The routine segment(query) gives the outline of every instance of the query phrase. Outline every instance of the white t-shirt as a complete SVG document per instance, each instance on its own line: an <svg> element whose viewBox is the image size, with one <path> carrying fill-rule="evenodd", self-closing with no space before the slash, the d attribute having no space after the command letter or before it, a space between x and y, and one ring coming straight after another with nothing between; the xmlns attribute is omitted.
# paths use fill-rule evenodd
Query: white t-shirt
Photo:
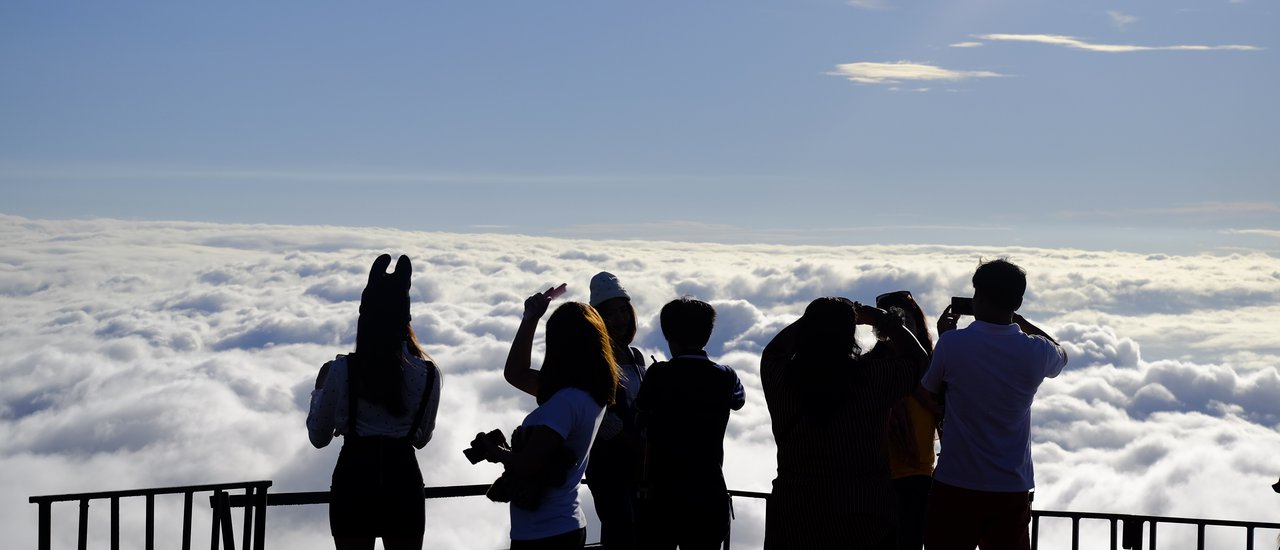
<svg viewBox="0 0 1280 550"><path fill-rule="evenodd" d="M421 449L431 438L434 430L442 385L442 375L434 363L423 360L410 353L405 344L401 349L406 362L403 372L403 392L406 414L397 416L380 406L361 400L357 401L356 433L361 436L377 436L404 437L412 426L420 400L428 399L418 433L412 435L412 444ZM312 444L318 448L326 447L335 435L347 435L349 414L348 381L348 367L346 356L341 356L331 362L323 388L312 392L309 413L306 422Z"/></svg>
<svg viewBox="0 0 1280 550"><path fill-rule="evenodd" d="M934 474L935 479L953 486L974 490L997 492L1021 492L1034 488L1034 475L1030 450L1031 405L1038 387L1045 378L1056 377L1066 365L1067 357L1061 347L1044 337L1024 334L1016 324L1000 325L975 320L966 328L947 332L940 337L929 368L920 383L934 394L944 390L945 411L941 453Z"/></svg>
<svg viewBox="0 0 1280 550"><path fill-rule="evenodd" d="M537 509L531 511L510 505L511 532L509 537L513 540L527 540L543 538L566 533L587 526L579 504L578 489L586 469L591 445L604 414L604 409L585 391L575 388L565 388L558 391L549 399L529 414L522 423L522 427L540 425L548 427L564 438L566 445L574 454L576 461L562 486L548 490Z"/></svg>

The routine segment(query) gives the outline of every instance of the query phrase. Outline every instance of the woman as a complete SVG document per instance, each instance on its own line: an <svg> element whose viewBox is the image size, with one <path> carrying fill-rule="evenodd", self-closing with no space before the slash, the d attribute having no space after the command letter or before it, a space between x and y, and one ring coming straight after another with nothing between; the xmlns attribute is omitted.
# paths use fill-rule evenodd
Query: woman
<svg viewBox="0 0 1280 550"><path fill-rule="evenodd" d="M927 355L899 318L874 307L858 305L842 297L814 299L800 319L782 330L762 351L762 381L776 439L778 474L767 503L765 549L799 548L812 549L856 548L893 549L894 543L892 503L885 446L885 427L890 406L916 386L927 363ZM872 325L896 345L894 355L882 357L861 357L854 335L856 324Z"/></svg>
<svg viewBox="0 0 1280 550"><path fill-rule="evenodd" d="M432 438L441 390L441 376L437 367L421 348L409 323L409 295L411 268L409 257L400 256L393 274L386 273L391 257L384 254L375 259L361 299L354 353L340 356L321 367L313 393L307 423L311 443L318 448L326 447L335 435L345 438L332 478L329 513L331 532L338 550L370 550L379 536L387 550L422 549L425 520L423 482L413 449L421 449Z"/></svg>
<svg viewBox="0 0 1280 550"><path fill-rule="evenodd" d="M525 418L509 449L502 438L478 434L474 445L480 445L489 461L504 463L504 475L490 492L491 499L511 501L511 550L576 549L585 545L585 519L578 502L578 487L587 467L588 455L607 406L613 404L619 376L607 331L598 313L588 304L571 302L561 305L548 319L546 333L546 352L542 368L522 380L531 385L539 406ZM539 318L547 309L549 298L540 292L526 299L526 318ZM521 352L521 346L528 345L518 332L511 351L513 355Z"/></svg>
<svg viewBox="0 0 1280 550"><path fill-rule="evenodd" d="M601 545L607 550L634 550L637 546L637 502L643 470L644 441L636 419L635 400L645 373L645 360L639 350L630 346L636 334L638 324L630 296L614 274L601 272L591 278L589 303L599 314L608 332L612 354L619 368L619 383L613 403L608 409L593 446L586 475L601 525ZM537 323L546 309L545 303L531 310L527 300L524 318L519 328L504 370L505 377L515 388L536 396L538 372L530 368L532 342Z"/></svg>
<svg viewBox="0 0 1280 550"><path fill-rule="evenodd" d="M934 442L941 413L941 409L929 393L918 385L911 393L894 403L890 410L887 432L891 483L897 498L899 519L897 534L897 549L902 550L920 550L923 545L923 534L928 493L931 484L934 462ZM904 326L913 334L927 352L931 354L933 343L928 331L924 313L909 291L898 291L880 295L876 299L876 306L902 318ZM896 354L895 344L885 337L885 346L878 345L867 355Z"/></svg>

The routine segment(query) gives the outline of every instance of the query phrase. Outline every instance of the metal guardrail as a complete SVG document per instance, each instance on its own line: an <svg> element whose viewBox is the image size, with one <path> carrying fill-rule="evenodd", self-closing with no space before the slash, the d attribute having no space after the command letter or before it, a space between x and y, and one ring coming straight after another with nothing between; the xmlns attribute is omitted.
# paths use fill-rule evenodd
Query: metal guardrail
<svg viewBox="0 0 1280 550"><path fill-rule="evenodd" d="M235 550L231 519L231 508L244 508L243 549L264 550L266 508L272 506L292 506L328 504L329 491L278 493L267 493L272 481L253 481L221 484L30 497L30 502L40 505L40 550L49 550L51 503L63 501L80 501L78 549L86 549L88 505L90 500L111 499L111 549L119 549L119 502L121 498L143 496L147 498L146 519L146 550L153 550L154 495L185 493L184 507L183 550L190 550L191 513L193 493L214 491L209 500L213 511L211 549L218 550L219 538L227 550ZM1110 522L1110 550L1144 550L1144 543L1152 550L1157 549L1158 524L1181 524L1197 526L1197 549L1205 549L1206 527L1225 527L1244 528L1246 537L1244 549L1255 550L1255 533L1259 530L1274 530L1280 533L1280 523L1103 513L1032 510L1031 541L1033 550L1039 547L1040 519L1045 518L1062 518L1071 520L1071 549L1080 549L1080 520L1100 520ZM455 486L427 487L424 494L426 499L483 496L487 490L488 484ZM770 493L728 490L730 497L765 499ZM229 494L233 489L244 489L244 494ZM730 541L727 536L723 548L728 550Z"/></svg>
<svg viewBox="0 0 1280 550"><path fill-rule="evenodd" d="M212 492L210 503L213 512L210 549L218 550L220 538L227 550L235 550L231 519L230 490L244 489L244 495L238 495L238 507L245 507L244 518L243 549L264 550L267 498L268 488L272 485L272 481L248 481L242 482L56 495L32 496L28 501L39 506L38 550L51 550L52 504L56 502L79 501L78 550L86 550L88 538L88 512L91 500L110 500L110 549L118 550L120 546L120 500L124 498L145 497L145 550L154 550L155 500L156 495L184 494L182 550L191 550L192 511L195 492Z"/></svg>

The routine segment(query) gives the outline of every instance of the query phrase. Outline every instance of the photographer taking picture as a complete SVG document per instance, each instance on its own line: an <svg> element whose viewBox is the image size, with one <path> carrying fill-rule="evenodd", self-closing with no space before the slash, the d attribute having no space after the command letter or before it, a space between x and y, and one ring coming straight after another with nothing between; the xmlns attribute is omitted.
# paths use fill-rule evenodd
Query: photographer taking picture
<svg viewBox="0 0 1280 550"><path fill-rule="evenodd" d="M1025 271L1004 259L981 263L973 276L972 323L964 329L955 329L960 310L968 302L956 299L937 321L940 336L928 371L921 382L925 389L939 395L944 407L945 431L928 505L925 544L928 549L974 549L981 540L983 549L1029 549L1030 495L1034 480L1030 448L1031 406L1037 389L1045 378L1057 377L1068 361L1064 349L1049 335L1016 313L1022 304L1027 282Z"/></svg>
<svg viewBox="0 0 1280 550"><path fill-rule="evenodd" d="M545 358L541 370L527 369L519 379L536 397L538 406L526 417L508 445L500 432L478 434L469 454L504 465L504 472L487 494L495 501L510 502L511 550L550 550L583 548L586 536L586 521L578 502L578 487L587 467L589 452L607 406L614 403L619 375L608 333L600 316L590 305L570 301L557 308L547 321ZM525 301L525 320L535 323L545 312L551 300L547 293L537 293ZM523 325L512 344L511 355L529 357L533 333Z"/></svg>

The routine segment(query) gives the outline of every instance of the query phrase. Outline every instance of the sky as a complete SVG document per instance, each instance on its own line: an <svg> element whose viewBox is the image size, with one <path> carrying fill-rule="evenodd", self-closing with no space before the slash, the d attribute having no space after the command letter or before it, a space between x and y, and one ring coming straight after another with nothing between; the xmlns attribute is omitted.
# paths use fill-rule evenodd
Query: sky
<svg viewBox="0 0 1280 550"><path fill-rule="evenodd" d="M1097 2L822 0L609 3L587 2L401 2L370 6L333 2L224 3L212 6L128 1L108 3L4 2L0 11L0 175L5 213L33 218L86 218L316 224L597 238L749 243L1018 245L1157 252L1280 248L1279 111L1273 98L1280 76L1274 1L1208 0Z"/></svg>
<svg viewBox="0 0 1280 550"><path fill-rule="evenodd" d="M369 262L383 251L414 257L414 324L447 376L437 439L419 454L428 484L487 483L497 472L463 462L459 452L477 431L515 425L534 404L504 384L499 371L526 295L551 284L570 283L568 299L583 300L590 275L608 268L631 290L642 318L638 345L650 355L666 355L654 321L662 303L683 293L710 300L721 314L710 352L743 375L749 404L730 421L725 469L731 487L765 491L772 477L774 450L758 377L759 350L814 297L832 293L866 301L885 290L910 289L935 316L953 295L964 295L978 259L1007 256L1028 268L1032 282L1024 314L1062 340L1073 360L1062 377L1041 387L1032 435L1040 508L1278 521L1280 500L1267 486L1280 474L1280 339L1280 152L1276 2L1257 0L1199 0L1115 2L818 0L610 3L588 2L270 3L0 2L0 320L0 527L24 547L35 543L34 495L270 478L278 491L324 490L337 449L313 450L303 432L307 390L320 363L353 345L356 304ZM445 549L505 545L505 510L481 498L429 504L428 539ZM269 535L275 548L325 545L324 511L272 510ZM760 544L763 506L736 501L735 548Z"/></svg>

